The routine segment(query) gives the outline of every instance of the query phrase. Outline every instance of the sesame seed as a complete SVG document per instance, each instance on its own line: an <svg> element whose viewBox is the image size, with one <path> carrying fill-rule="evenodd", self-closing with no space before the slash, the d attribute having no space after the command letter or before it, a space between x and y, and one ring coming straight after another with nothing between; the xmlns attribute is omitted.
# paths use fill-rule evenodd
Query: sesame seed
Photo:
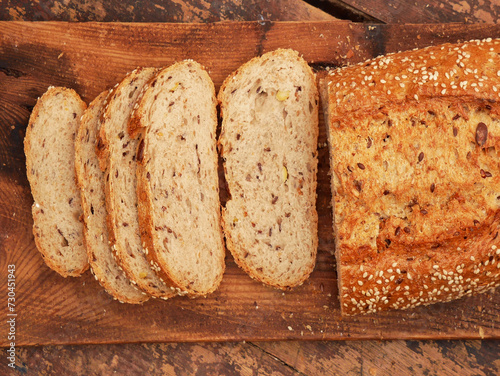
<svg viewBox="0 0 500 376"><path fill-rule="evenodd" d="M392 265L392 267L396 267L397 265L397 264L395 261Z"/></svg>

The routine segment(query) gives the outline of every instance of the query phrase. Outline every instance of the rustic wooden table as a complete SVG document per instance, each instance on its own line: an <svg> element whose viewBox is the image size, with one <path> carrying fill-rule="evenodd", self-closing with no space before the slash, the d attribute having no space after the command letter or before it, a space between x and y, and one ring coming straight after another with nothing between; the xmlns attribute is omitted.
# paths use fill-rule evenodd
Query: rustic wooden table
<svg viewBox="0 0 500 376"><path fill-rule="evenodd" d="M268 375L331 375L500 375L500 340L432 340L426 341L392 340L388 341L336 341L330 342L308 341L258 342L177 343L95 345L80 345L17 347L17 369L13 372L7 365L5 354L0 360L0 374L106 375L110 374L185 375L245 375L249 374ZM309 1L283 0L272 2L265 0L236 1L228 0L209 2L198 0L171 1L149 0L142 2L127 0L98 1L82 0L33 1L7 0L0 6L0 20L55 21L203 22L252 20L311 21L326 21L338 18L370 23L439 23L453 22L472 23L497 23L500 7L493 2L470 0L462 1L378 0Z"/></svg>

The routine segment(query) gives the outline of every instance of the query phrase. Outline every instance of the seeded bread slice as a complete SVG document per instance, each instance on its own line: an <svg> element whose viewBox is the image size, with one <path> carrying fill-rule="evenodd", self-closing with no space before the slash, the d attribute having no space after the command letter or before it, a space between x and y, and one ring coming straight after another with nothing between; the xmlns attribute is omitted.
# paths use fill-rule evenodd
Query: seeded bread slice
<svg viewBox="0 0 500 376"><path fill-rule="evenodd" d="M222 129L219 141L220 151L224 160L224 169L231 197L223 211L223 223L227 246L238 265L252 277L262 282L281 289L291 288L300 284L308 277L314 268L318 242L317 232L316 189L318 121L318 94L313 73L308 65L295 51L280 49L249 61L225 80L219 93L222 117Z"/></svg>
<svg viewBox="0 0 500 376"><path fill-rule="evenodd" d="M138 166L137 171L138 180L139 216L148 255L155 268L178 293L193 296L202 296L212 292L217 288L222 278L225 266L224 259L225 255L220 220L216 141L215 137L217 123L215 90L209 75L197 62L183 61L161 71L144 94L130 122L130 129L133 134L141 133L137 155Z"/></svg>
<svg viewBox="0 0 500 376"><path fill-rule="evenodd" d="M137 141L129 137L127 126L133 106L143 87L158 71L153 68L139 68L129 74L113 89L108 98L108 103L101 116L101 126L97 143L98 155L101 162L101 168L105 168L105 188L107 219L109 238L116 260L128 277L132 281L142 290L155 297L167 298L173 296L171 289L165 284L151 267L144 253L140 237L137 206L136 184L136 155Z"/></svg>
<svg viewBox="0 0 500 376"><path fill-rule="evenodd" d="M500 40L488 40L458 44L447 44L380 57L349 67L330 71L326 89L333 200L337 253L337 266L342 313L350 315L393 309L408 309L483 292L500 285L500 180L499 165L500 135L500 106L498 101L500 90Z"/></svg>
<svg viewBox="0 0 500 376"><path fill-rule="evenodd" d="M106 226L105 187L104 175L99 166L99 162L96 152L96 139L101 111L105 104L109 91L105 91L98 96L89 106L82 117L81 122L75 143L75 163L77 180L81 193L82 206L84 215L84 232L89 262L93 273L96 279L111 296L120 301L135 304L147 301L149 297L143 292L137 289L126 276L115 260L108 242L108 232Z"/></svg>
<svg viewBox="0 0 500 376"><path fill-rule="evenodd" d="M75 179L74 141L80 122L80 118L85 109L86 105L74 90L60 87L50 87L38 101L31 114L24 141L24 149L26 157L27 175L34 200L32 210L34 223L33 228L35 242L47 265L64 277L81 275L88 267L88 263L83 234L83 225L80 220L82 213L80 196Z"/></svg>

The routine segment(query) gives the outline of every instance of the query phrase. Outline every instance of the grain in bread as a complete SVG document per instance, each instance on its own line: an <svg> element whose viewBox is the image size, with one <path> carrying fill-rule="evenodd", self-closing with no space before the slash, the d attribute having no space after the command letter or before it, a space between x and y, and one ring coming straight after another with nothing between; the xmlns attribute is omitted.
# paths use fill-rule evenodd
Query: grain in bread
<svg viewBox="0 0 500 376"><path fill-rule="evenodd" d="M102 113L97 148L101 166L105 172L105 189L108 235L116 259L130 280L142 290L155 297L167 298L173 296L171 289L166 285L152 268L144 253L140 236L138 217L136 188L137 184L136 173L136 156L137 140L130 138L127 129L128 123L132 110L141 91L146 84L158 71L154 68L139 68L128 74L112 91L108 98L108 102Z"/></svg>
<svg viewBox="0 0 500 376"><path fill-rule="evenodd" d="M278 288L285 289L299 285L308 277L314 268L318 242L317 231L316 190L318 121L318 95L314 76L309 66L295 51L280 49L250 60L224 81L218 97L221 106L222 128L219 142L228 188L231 196L223 210L223 223L227 246L239 266L255 279Z"/></svg>
<svg viewBox="0 0 500 376"><path fill-rule="evenodd" d="M224 259L225 255L220 220L220 210L217 165L216 134L217 123L215 89L207 72L196 62L187 60L173 65L161 71L149 85L130 120L130 131L140 138L137 155L137 194L139 198L139 218L147 254L152 264L165 281L180 294L187 294L191 296L202 296L212 292L217 288L222 278L225 266Z"/></svg>
<svg viewBox="0 0 500 376"><path fill-rule="evenodd" d="M342 312L346 314L371 313L388 309L405 309L458 298L490 289L500 284L500 240L498 236L500 220L500 180L499 165L500 121L500 40L485 40L459 44L449 44L384 56L353 66L331 71L328 77L328 122L336 244L338 278Z"/></svg>
<svg viewBox="0 0 500 376"><path fill-rule="evenodd" d="M90 103L82 117L75 143L75 162L77 182L80 189L83 212L85 240L90 267L96 279L110 295L121 302L136 304L147 301L149 297L132 284L116 262L108 241L108 233L106 224L105 187L104 175L99 166L99 161L96 151L96 144L100 115L108 97L109 91L105 91Z"/></svg>
<svg viewBox="0 0 500 376"><path fill-rule="evenodd" d="M82 213L80 196L75 179L74 141L80 122L80 118L85 109L86 105L74 90L60 87L51 87L39 99L31 114L24 141L24 149L26 157L27 175L34 201L32 208L33 220L33 230L35 242L47 265L64 277L81 275L88 267L83 231L83 225L80 219Z"/></svg>

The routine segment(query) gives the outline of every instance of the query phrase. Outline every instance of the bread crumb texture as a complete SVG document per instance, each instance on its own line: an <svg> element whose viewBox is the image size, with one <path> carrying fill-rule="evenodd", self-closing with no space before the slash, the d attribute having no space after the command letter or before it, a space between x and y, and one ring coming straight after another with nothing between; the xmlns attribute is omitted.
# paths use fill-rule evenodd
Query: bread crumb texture
<svg viewBox="0 0 500 376"><path fill-rule="evenodd" d="M309 275L314 268L317 246L316 179L317 165L318 111L318 96L314 75L305 61L293 50L277 50L251 60L226 79L219 94L223 119L219 144L224 163L225 174L231 198L223 210L223 222L227 245L239 266L259 281L284 289L301 284Z"/></svg>
<svg viewBox="0 0 500 376"><path fill-rule="evenodd" d="M148 250L148 256L158 272L171 282L178 293L193 296L205 295L214 291L221 282L225 266L225 250L222 237L217 166L216 133L217 122L215 88L208 74L199 63L187 60L162 70L150 84L134 116L139 124L141 134L138 149L138 178L139 216L144 233L143 238Z"/></svg>
<svg viewBox="0 0 500 376"><path fill-rule="evenodd" d="M105 165L105 189L108 235L117 262L124 271L129 279L142 290L155 297L170 297L174 296L169 286L159 276L147 259L145 253L141 239L138 214L136 151L138 144L137 140L128 134L128 124L134 108L142 92L157 73L157 69L148 67L137 69L128 74L115 88L111 89L104 109L101 115L98 148L99 157L101 161L101 168Z"/></svg>
<svg viewBox="0 0 500 376"><path fill-rule="evenodd" d="M500 113L500 41L488 39L460 44L449 44L384 56L353 66L331 71L328 82L328 121L334 212L334 228L337 238L337 259L342 313L347 314L370 313L388 309L406 309L486 291L500 284L500 240L498 236L500 217L500 175L499 171Z"/></svg>
<svg viewBox="0 0 500 376"><path fill-rule="evenodd" d="M100 115L106 103L109 91L105 91L90 103L82 118L75 142L75 164L77 180L81 193L85 241L91 271L97 281L116 299L122 302L137 304L145 301L149 298L129 280L114 258L109 242L108 233L106 225L105 188L104 172L100 170L99 161L96 152L96 142Z"/></svg>
<svg viewBox="0 0 500 376"><path fill-rule="evenodd" d="M33 228L35 242L47 265L64 277L81 275L88 267L83 235L83 226L79 219L82 214L80 194L75 181L75 173L74 142L82 114L87 106L73 90L59 87L50 87L38 101L31 115L24 142L24 148L26 156L27 175L34 200L32 211L34 223Z"/></svg>

